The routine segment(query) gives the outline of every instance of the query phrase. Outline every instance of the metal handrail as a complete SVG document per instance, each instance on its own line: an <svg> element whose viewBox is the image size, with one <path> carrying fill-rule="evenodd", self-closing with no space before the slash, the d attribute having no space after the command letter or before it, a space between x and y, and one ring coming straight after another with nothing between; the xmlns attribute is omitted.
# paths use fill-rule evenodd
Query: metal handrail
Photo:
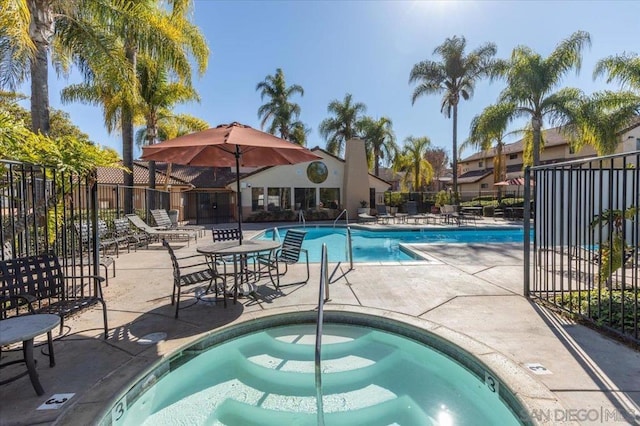
<svg viewBox="0 0 640 426"><path fill-rule="evenodd" d="M323 243L321 255L321 267L319 291L318 302L318 312L316 328L315 355L315 381L316 393L317 415L317 424L323 426L324 422L323 397L322 390L321 353L323 326L324 302L328 300L328 273L327 250L326 244ZM326 298L322 296L327 292Z"/></svg>
<svg viewBox="0 0 640 426"><path fill-rule="evenodd" d="M304 216L304 212L303 210L299 210L298 213L298 223L303 223L303 227L306 227L306 221Z"/></svg>
<svg viewBox="0 0 640 426"><path fill-rule="evenodd" d="M346 224L348 227L348 210L346 209L344 209L334 221L333 224L334 229L335 227L336 223L344 214L346 218Z"/></svg>
<svg viewBox="0 0 640 426"><path fill-rule="evenodd" d="M282 239L279 233L279 231L277 227L274 227L273 229L272 236L272 240L282 242Z"/></svg>
<svg viewBox="0 0 640 426"><path fill-rule="evenodd" d="M347 238L346 242L347 246L347 255L349 260L350 266L350 270L354 269L353 268L353 255L352 238L351 229L348 225L347 228L347 235L346 233Z"/></svg>

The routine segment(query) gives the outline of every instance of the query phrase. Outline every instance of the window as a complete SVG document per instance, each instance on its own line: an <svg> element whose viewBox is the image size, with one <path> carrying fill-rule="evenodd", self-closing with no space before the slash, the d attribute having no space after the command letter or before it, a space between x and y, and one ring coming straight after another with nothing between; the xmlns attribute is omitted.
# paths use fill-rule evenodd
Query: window
<svg viewBox="0 0 640 426"><path fill-rule="evenodd" d="M486 183L482 183L481 185L481 189L488 189L488 184Z"/></svg>
<svg viewBox="0 0 640 426"><path fill-rule="evenodd" d="M260 210L264 209L264 190L261 186L260 188L253 188L251 189L252 199L252 211Z"/></svg>
<svg viewBox="0 0 640 426"><path fill-rule="evenodd" d="M340 206L340 188L320 188L320 201L324 208L338 209Z"/></svg>
<svg viewBox="0 0 640 426"><path fill-rule="evenodd" d="M509 154L509 159L512 160L516 159L518 158L518 154L516 153L512 153L514 154Z"/></svg>
<svg viewBox="0 0 640 426"><path fill-rule="evenodd" d="M291 208L291 192L290 188L268 188L267 193L267 211L279 211L289 209Z"/></svg>
<svg viewBox="0 0 640 426"><path fill-rule="evenodd" d="M295 210L301 210L299 209L305 210L316 206L316 188L295 188L294 192L295 198Z"/></svg>
<svg viewBox="0 0 640 426"><path fill-rule="evenodd" d="M640 138L636 138L636 150L640 150Z"/></svg>
<svg viewBox="0 0 640 426"><path fill-rule="evenodd" d="M324 182L327 178L328 174L328 170L326 166L323 162L319 161L311 162L307 168L307 176L312 183L320 184Z"/></svg>
<svg viewBox="0 0 640 426"><path fill-rule="evenodd" d="M478 163L478 167L483 167L483 161L479 161Z"/></svg>

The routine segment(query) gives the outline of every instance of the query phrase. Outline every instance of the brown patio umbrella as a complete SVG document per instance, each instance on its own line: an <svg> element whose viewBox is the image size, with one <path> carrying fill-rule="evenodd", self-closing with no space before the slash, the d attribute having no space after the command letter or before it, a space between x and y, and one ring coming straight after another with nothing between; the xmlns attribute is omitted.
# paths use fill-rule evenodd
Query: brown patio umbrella
<svg viewBox="0 0 640 426"><path fill-rule="evenodd" d="M242 218L239 171L240 166L256 167L292 164L317 160L323 158L301 146L282 139L270 134L239 123L235 122L229 124L224 124L202 131L182 136L153 145L143 147L143 154L141 158L148 161L157 161L195 166L231 167L235 165L237 178L238 216L238 225L241 229Z"/></svg>

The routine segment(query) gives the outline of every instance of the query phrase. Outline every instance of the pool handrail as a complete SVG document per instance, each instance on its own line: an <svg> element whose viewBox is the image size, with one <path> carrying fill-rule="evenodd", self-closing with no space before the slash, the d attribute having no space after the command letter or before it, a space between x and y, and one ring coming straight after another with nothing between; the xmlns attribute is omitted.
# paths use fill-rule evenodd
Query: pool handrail
<svg viewBox="0 0 640 426"><path fill-rule="evenodd" d="M324 413L323 406L322 383L321 358L321 345L323 330L323 325L324 303L329 300L328 272L327 251L327 246L323 242L322 247L321 258L320 277L318 303L318 310L316 328L315 353L315 381L316 393L317 415L317 425L324 426Z"/></svg>
<svg viewBox="0 0 640 426"><path fill-rule="evenodd" d="M273 229L272 236L272 240L282 242L282 239L279 233L279 231L277 227L274 227Z"/></svg>
<svg viewBox="0 0 640 426"><path fill-rule="evenodd" d="M351 229L348 225L346 231L347 238L347 242L346 240L347 246L347 255L349 259L350 266L350 270L353 270L353 257L352 238Z"/></svg>
<svg viewBox="0 0 640 426"><path fill-rule="evenodd" d="M336 223L343 215L345 215L346 219L346 224L348 227L348 210L346 209L344 209L333 222L333 226L335 229Z"/></svg>
<svg viewBox="0 0 640 426"><path fill-rule="evenodd" d="M305 226L306 228L306 222L303 210L299 210L298 213L298 223L302 223L304 228Z"/></svg>

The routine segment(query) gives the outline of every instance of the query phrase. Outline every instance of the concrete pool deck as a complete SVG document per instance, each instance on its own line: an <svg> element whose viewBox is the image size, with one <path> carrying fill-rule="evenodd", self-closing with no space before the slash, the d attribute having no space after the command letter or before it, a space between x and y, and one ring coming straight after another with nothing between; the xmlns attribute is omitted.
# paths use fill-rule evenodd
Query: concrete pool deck
<svg viewBox="0 0 640 426"><path fill-rule="evenodd" d="M369 308L401 314L419 319L475 340L512 361L553 396L548 413L533 413L541 421L549 414L549 424L568 423L595 424L640 421L640 353L592 330L560 317L522 297L523 256L520 244L414 245L435 262L417 265L405 264L357 265L350 272L347 265L339 265L330 286L331 299L326 308L365 310ZM148 249L121 255L117 260L117 277L109 279L109 287L104 287L109 316L110 335L106 341L101 336L101 312L97 308L67 320L65 334L55 341L56 367L49 368L41 347L37 348L38 370L46 394L37 398L27 376L0 387L0 425L47 424L80 425L96 423L105 407L147 368L164 356L219 327L244 321L266 313L290 309L313 309L317 301L319 265L311 264L311 279L306 285L286 287L279 294L270 286L261 286L259 299L241 299L237 305L229 304L228 308L201 303L180 312L180 319L174 319L170 298L173 277L168 254L158 243ZM74 394L60 409L37 410L55 394ZM177 255L195 254L197 246L208 244L210 240L207 235L189 247L176 241ZM141 344L142 337L160 332L168 336L158 344ZM526 364L541 364L552 374L536 375ZM289 273L292 277L304 275L304 265L295 265ZM261 227L246 225L245 230L248 236ZM490 226L502 225L501 221L484 220ZM20 354L2 352L9 359ZM390 225L373 225L387 230ZM3 378L12 374L3 370Z"/></svg>

